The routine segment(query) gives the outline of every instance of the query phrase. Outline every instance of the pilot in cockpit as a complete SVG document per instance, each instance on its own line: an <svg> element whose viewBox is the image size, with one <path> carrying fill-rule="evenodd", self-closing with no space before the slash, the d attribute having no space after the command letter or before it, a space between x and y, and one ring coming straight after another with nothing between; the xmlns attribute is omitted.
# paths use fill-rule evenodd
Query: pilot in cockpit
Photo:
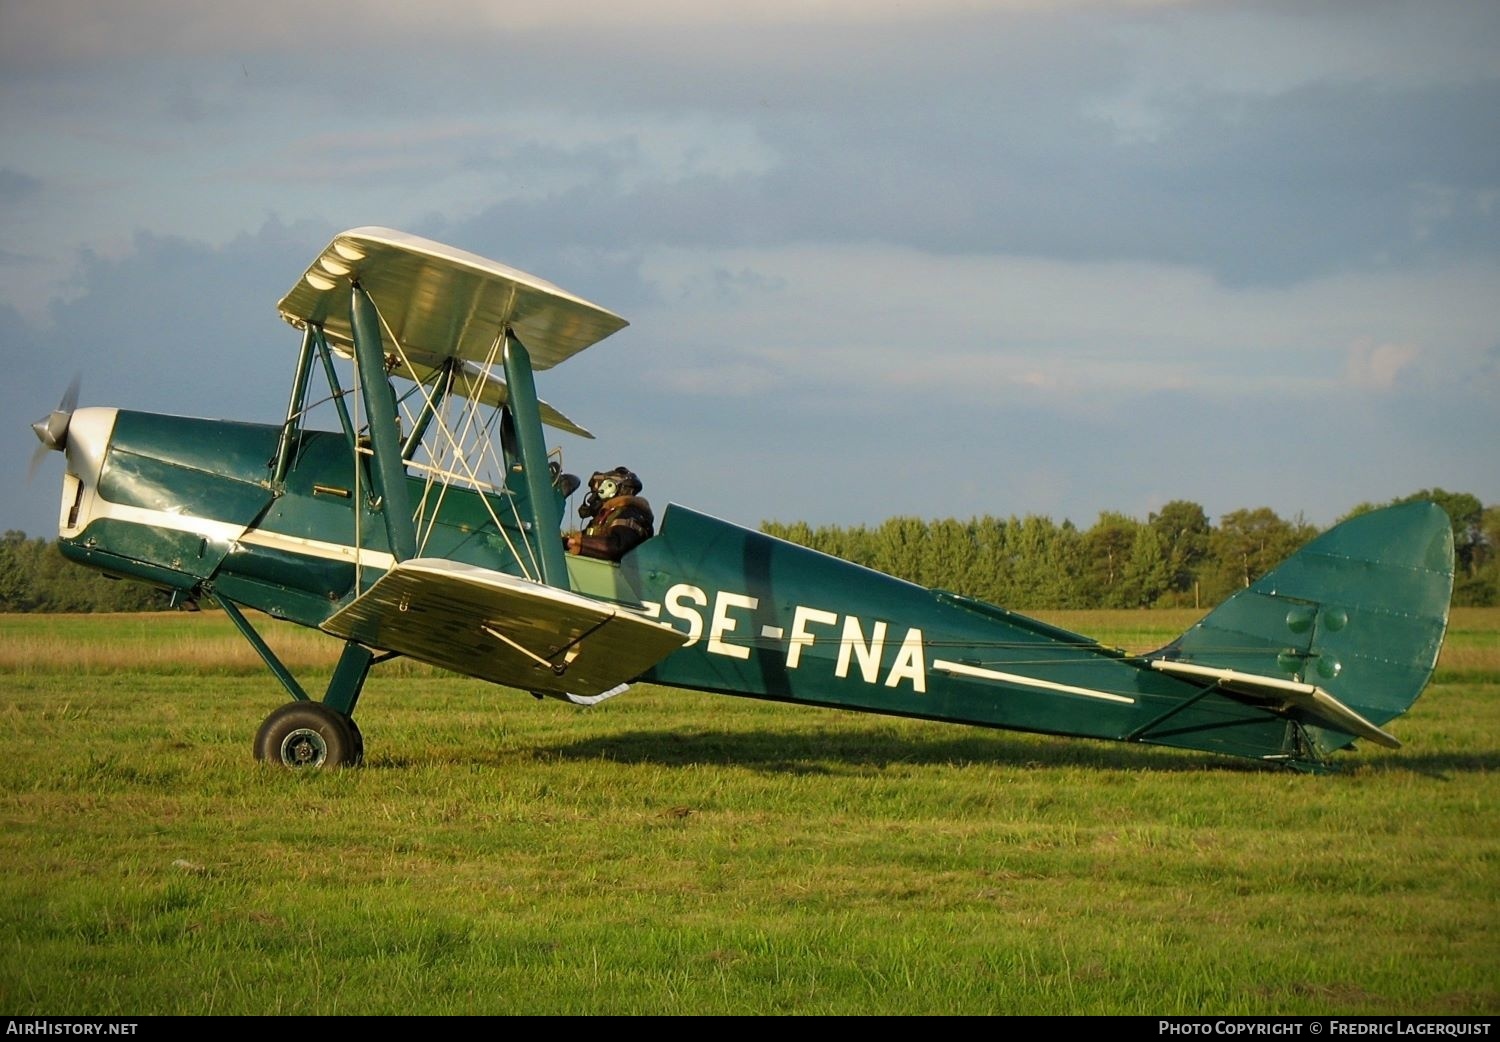
<svg viewBox="0 0 1500 1042"><path fill-rule="evenodd" d="M637 475L622 465L610 471L594 473L589 482L589 491L579 509L579 515L586 520L582 531L566 533L563 537L568 552L617 562L627 551L654 535L654 517L649 503L639 495L644 487Z"/></svg>

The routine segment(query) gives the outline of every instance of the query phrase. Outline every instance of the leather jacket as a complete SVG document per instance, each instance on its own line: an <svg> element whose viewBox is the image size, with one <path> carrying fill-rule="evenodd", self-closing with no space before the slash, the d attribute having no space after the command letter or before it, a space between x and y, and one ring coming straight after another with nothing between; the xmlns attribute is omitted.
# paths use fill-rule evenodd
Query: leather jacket
<svg viewBox="0 0 1500 1042"><path fill-rule="evenodd" d="M617 561L629 550L654 535L654 517L648 502L640 496L621 495L604 502L581 533L577 552L585 556Z"/></svg>

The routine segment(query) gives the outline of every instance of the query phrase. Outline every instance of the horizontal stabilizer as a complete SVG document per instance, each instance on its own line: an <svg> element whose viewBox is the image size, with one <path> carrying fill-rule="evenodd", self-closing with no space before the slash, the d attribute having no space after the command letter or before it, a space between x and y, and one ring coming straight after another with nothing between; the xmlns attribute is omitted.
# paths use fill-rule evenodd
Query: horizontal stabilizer
<svg viewBox="0 0 1500 1042"><path fill-rule="evenodd" d="M1227 691L1278 703L1280 708L1296 708L1317 723L1394 749L1401 746L1400 741L1365 718L1316 685L1233 670L1158 659L1151 662L1153 669L1188 678L1208 680Z"/></svg>
<svg viewBox="0 0 1500 1042"><path fill-rule="evenodd" d="M629 609L495 571L447 560L419 558L399 563L366 592L329 618L322 627L331 634L500 684L575 701L604 694L644 672L688 640L688 636Z"/></svg>

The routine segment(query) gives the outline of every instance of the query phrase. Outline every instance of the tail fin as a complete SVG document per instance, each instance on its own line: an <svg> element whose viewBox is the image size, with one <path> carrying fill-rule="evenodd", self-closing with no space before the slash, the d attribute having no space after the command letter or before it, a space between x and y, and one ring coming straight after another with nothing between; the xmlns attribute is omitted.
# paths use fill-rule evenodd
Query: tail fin
<svg viewBox="0 0 1500 1042"><path fill-rule="evenodd" d="M1387 745L1400 744L1378 726L1406 712L1430 680L1446 629L1454 575L1453 535L1448 514L1433 502L1413 502L1356 516L1322 534L1254 584L1232 596L1181 637L1151 657L1158 670L1210 680L1231 694L1275 704L1278 710L1307 726L1318 749L1329 752L1362 736Z"/></svg>

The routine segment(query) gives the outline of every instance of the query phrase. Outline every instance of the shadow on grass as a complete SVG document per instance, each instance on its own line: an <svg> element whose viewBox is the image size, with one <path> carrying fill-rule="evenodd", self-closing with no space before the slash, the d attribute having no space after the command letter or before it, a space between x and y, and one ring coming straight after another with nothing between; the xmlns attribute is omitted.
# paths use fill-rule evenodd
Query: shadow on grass
<svg viewBox="0 0 1500 1042"><path fill-rule="evenodd" d="M1373 760L1349 760L1345 769L1351 772L1388 774L1403 773L1438 778L1445 778L1457 774L1495 771L1500 768L1500 750L1466 750L1457 752L1404 753Z"/></svg>
<svg viewBox="0 0 1500 1042"><path fill-rule="evenodd" d="M1289 773L1285 766L1216 754L1140 744L983 731L946 738L890 732L856 732L832 730L686 729L629 731L531 747L525 754L542 760L605 761L621 764L675 766L705 765L739 767L769 773L801 775L832 775L868 768L883 770L904 766L995 766L1040 770L1087 769L1173 773L1211 772L1220 774ZM1500 750L1463 752L1334 754L1329 775L1406 774L1435 778L1500 769ZM497 757L454 749L451 756L418 757L382 756L374 765L387 769L470 762L498 766Z"/></svg>
<svg viewBox="0 0 1500 1042"><path fill-rule="evenodd" d="M632 764L736 766L776 773L831 774L855 768L887 769L904 765L927 766L985 765L1045 769L1083 767L1122 770L1146 769L1167 772L1215 770L1256 771L1267 769L1261 764L1170 749L1079 739L1014 736L996 731L938 739L897 733L820 731L654 731L626 732L559 744L538 750L539 755L582 760L604 760Z"/></svg>

